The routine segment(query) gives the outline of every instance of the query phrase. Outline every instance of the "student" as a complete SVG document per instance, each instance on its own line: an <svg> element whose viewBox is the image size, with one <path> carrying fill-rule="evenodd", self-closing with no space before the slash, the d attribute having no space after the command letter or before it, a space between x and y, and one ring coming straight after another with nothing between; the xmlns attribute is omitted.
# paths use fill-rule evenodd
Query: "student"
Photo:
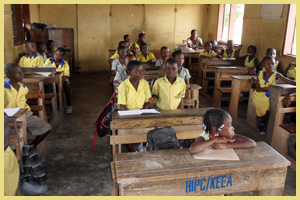
<svg viewBox="0 0 300 200"><path fill-rule="evenodd" d="M45 62L47 59L46 52L45 54L46 48L46 47L44 43L40 42L38 42L37 44L36 42L37 50L37 54L43 58L43 62Z"/></svg>
<svg viewBox="0 0 300 200"><path fill-rule="evenodd" d="M186 86L185 81L181 78L179 78L177 74L178 70L178 63L176 59L174 58L169 58L166 63L166 69L165 67L166 74L165 76L160 78L156 80L153 86L152 92L155 98L156 100L157 98L156 105L157 107L162 110L168 110L183 109L183 100L182 100L185 96L185 92Z"/></svg>
<svg viewBox="0 0 300 200"><path fill-rule="evenodd" d="M164 71L165 69L165 64L166 62L169 58L169 48L165 46L163 46L162 48L161 46L160 55L161 53L161 58L156 60L156 62L155 66L159 68L160 70Z"/></svg>
<svg viewBox="0 0 300 200"><path fill-rule="evenodd" d="M132 44L131 49L130 48L131 52L139 52L141 51L140 47L141 49L141 44L144 43L145 43L145 33L140 33L138 37L138 41L136 43ZM136 54L135 56L137 56Z"/></svg>
<svg viewBox="0 0 300 200"><path fill-rule="evenodd" d="M51 127L50 125L38 117L33 115L33 114L30 110L30 108L26 102L26 96L28 92L26 85L22 84L23 78L22 68L18 64L14 63L8 63L4 65L5 75L9 80L4 83L4 108L14 108L18 107L23 108L27 108L28 110L26 114L26 118L27 128L35 138L31 144L31 145L36 146L40 144L46 137L50 133Z"/></svg>
<svg viewBox="0 0 300 200"><path fill-rule="evenodd" d="M57 71L63 71L62 75L63 81L63 86L66 99L67 106L66 110L66 114L72 114L71 100L70 93L70 82L69 78L70 74L69 67L68 63L64 60L63 59L64 54L65 56L65 52L64 48L60 47L54 52L54 53L53 57L46 60L45 65L43 66L51 65L55 67Z"/></svg>
<svg viewBox="0 0 300 200"><path fill-rule="evenodd" d="M19 60L19 65L22 67L32 67L43 66L44 64L43 58L36 53L37 47L36 49L36 44L30 41L27 41L25 44L27 50L27 54L21 57L20 62Z"/></svg>
<svg viewBox="0 0 300 200"><path fill-rule="evenodd" d="M270 92L270 85L276 83L276 79L279 79L287 83L291 84L296 85L296 81L289 79L285 77L281 74L280 73L273 70L275 62L274 58L270 56L266 56L263 60L263 67L265 67L266 71L260 71L257 76L256 84L256 88L254 92L252 97L253 103L256 109L256 116L261 119L257 120L259 121L258 126L259 134L264 135L265 133L265 129L267 125L267 121L269 114L270 104L269 100Z"/></svg>
<svg viewBox="0 0 300 200"><path fill-rule="evenodd" d="M206 42L204 48L205 48L204 51L200 51L200 55L199 53L200 58L207 58L211 59L216 58L222 59L222 56L218 55L212 50L211 51L212 47L212 46L210 42Z"/></svg>
<svg viewBox="0 0 300 200"><path fill-rule="evenodd" d="M256 143L252 140L246 137L239 135L235 134L231 116L225 111L221 109L211 109L205 113L203 123L203 128L204 128L203 132L194 142L189 148L190 154L196 154L202 152L206 148L210 146L215 149L243 148L252 148L256 147Z"/></svg>
<svg viewBox="0 0 300 200"><path fill-rule="evenodd" d="M283 75L289 78L296 80L296 63L294 62L290 63L289 65L285 70Z"/></svg>
<svg viewBox="0 0 300 200"><path fill-rule="evenodd" d="M129 43L126 41L120 41L118 45L118 47L119 48L121 46L125 47L126 49L126 54L132 54L129 49L129 47L128 49ZM114 55L113 55L109 58L114 60L118 58L119 58L118 49L114 52Z"/></svg>
<svg viewBox="0 0 300 200"><path fill-rule="evenodd" d="M133 60L128 63L127 70L129 74L129 76L125 81L121 83L118 89L118 103L116 104L119 104L122 110L136 110L144 108L144 109L148 108L151 104L155 103L155 99L151 97L150 87L148 82L146 80L142 79L144 70L141 62L134 60Z"/></svg>
<svg viewBox="0 0 300 200"><path fill-rule="evenodd" d="M136 55L139 50L139 48L137 44L135 43L131 44L130 41L130 35L127 34L123 36L124 40L124 41L128 43L128 52L129 52L134 55Z"/></svg>
<svg viewBox="0 0 300 200"><path fill-rule="evenodd" d="M140 46L141 50L141 54L137 57L137 61L150 63L154 63L156 62L156 58L155 58L154 54L148 51L149 50L148 45L147 43L142 43Z"/></svg>
<svg viewBox="0 0 300 200"><path fill-rule="evenodd" d="M188 69L183 67L184 61L184 55L182 51L181 50L177 50L172 54L173 58L175 58L177 60L178 64L178 77L183 79L184 80L185 80L186 85L189 85L189 80L191 77L191 76Z"/></svg>
<svg viewBox="0 0 300 200"><path fill-rule="evenodd" d="M125 57L125 63L124 61L125 68L122 68L118 70L115 77L114 76L114 80L113 84L115 88L119 87L120 84L127 79L129 75L127 74L129 74L127 68L129 62L133 60L136 60L135 56L134 56L131 54L127 54Z"/></svg>
<svg viewBox="0 0 300 200"><path fill-rule="evenodd" d="M191 32L191 38L190 36L187 40L187 46L195 50L199 49L202 45L203 47L203 43L201 38L199 37L198 36L198 31L195 29L194 28Z"/></svg>
<svg viewBox="0 0 300 200"><path fill-rule="evenodd" d="M271 56L275 59L275 63L274 68L273 70L281 73L283 72L280 64L279 60L276 60L276 49L274 48L268 48L266 51L266 56ZM262 67L262 71L265 71L265 69L266 68ZM261 66L262 66L262 62L258 65Z"/></svg>
<svg viewBox="0 0 300 200"><path fill-rule="evenodd" d="M228 40L227 43L227 49L223 49L221 50L221 54L223 58L238 58L239 56L239 52L242 47L242 45L239 45L238 50L235 50L234 47L234 41L232 40Z"/></svg>
<svg viewBox="0 0 300 200"><path fill-rule="evenodd" d="M250 45L249 47L248 45L247 51L247 55L245 56L240 57L237 59L243 59L245 60L244 64L249 70L248 74L252 74L252 75L256 74L258 65L258 60L255 56L256 52L256 47L252 45Z"/></svg>
<svg viewBox="0 0 300 200"><path fill-rule="evenodd" d="M4 195L7 196L14 196L18 187L20 173L18 162L16 158L15 154L9 146L9 119L6 113L4 111Z"/></svg>
<svg viewBox="0 0 300 200"><path fill-rule="evenodd" d="M112 76L115 76L117 71L123 68L126 68L125 64L124 66L125 60L125 58L127 51L126 47L122 46L119 46L118 49L118 53L119 57L117 58L112 62L111 73Z"/></svg>
<svg viewBox="0 0 300 200"><path fill-rule="evenodd" d="M54 44L54 41L52 40L48 40L46 44L47 49L47 53L49 54L53 54L56 50L57 49Z"/></svg>

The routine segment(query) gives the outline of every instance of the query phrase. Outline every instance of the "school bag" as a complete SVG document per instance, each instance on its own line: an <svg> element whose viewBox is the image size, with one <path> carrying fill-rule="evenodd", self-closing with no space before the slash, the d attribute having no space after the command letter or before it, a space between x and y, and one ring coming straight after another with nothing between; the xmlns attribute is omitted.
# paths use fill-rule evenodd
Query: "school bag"
<svg viewBox="0 0 300 200"><path fill-rule="evenodd" d="M148 132L147 135L147 151L157 150L170 149L176 149L180 148L180 145L178 139L177 139L175 130L169 126L163 128L159 128L155 127L155 129Z"/></svg>
<svg viewBox="0 0 300 200"><path fill-rule="evenodd" d="M109 134L110 132L110 123L112 118L112 114L115 110L115 106L116 92L113 92L113 93L109 100L107 104L102 111L95 122L94 126L95 126L94 140L94 144L93 149L95 152L96 148L96 143L97 133L99 137L102 137Z"/></svg>

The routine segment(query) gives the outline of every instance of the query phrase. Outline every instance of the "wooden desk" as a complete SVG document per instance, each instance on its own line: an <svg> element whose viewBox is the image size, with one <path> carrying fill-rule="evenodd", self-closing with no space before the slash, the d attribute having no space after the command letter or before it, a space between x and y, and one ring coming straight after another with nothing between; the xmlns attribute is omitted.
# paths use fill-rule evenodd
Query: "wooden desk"
<svg viewBox="0 0 300 200"><path fill-rule="evenodd" d="M256 80L256 76L254 75L246 75L244 76L232 76L232 80L231 93L230 99L229 110L228 111L232 118L232 122L235 124L237 123L238 115L238 107L240 95L241 92L249 92L251 88L251 83L252 85L253 80Z"/></svg>
<svg viewBox="0 0 300 200"><path fill-rule="evenodd" d="M269 143L271 143L273 130L274 128L274 124L276 116L276 110L278 103L278 98L281 96L291 93L295 93L296 91L296 87L295 85L287 84L274 84L270 85L270 113L267 127L266 132L266 141Z"/></svg>
<svg viewBox="0 0 300 200"><path fill-rule="evenodd" d="M215 76L214 86L213 103L214 107L216 107L220 108L222 93L225 92L231 92L231 88L221 88L221 82L224 81L232 81L232 75L246 75L244 74L248 73L248 68L244 67L216 67L216 71Z"/></svg>
<svg viewBox="0 0 300 200"><path fill-rule="evenodd" d="M146 62L142 62L143 66L144 69L148 71L149 70L158 70L158 67L155 66L155 63L152 63L150 64Z"/></svg>
<svg viewBox="0 0 300 200"><path fill-rule="evenodd" d="M199 58L199 54L201 50L196 50L198 51L193 51L191 52L187 51L183 51L184 59L185 57L185 62L184 64L187 69L189 69L190 75L191 73L192 78L191 82L194 83L198 83L196 82L199 68L199 64L200 60ZM192 62L193 58L195 60L197 60L197 62Z"/></svg>
<svg viewBox="0 0 300 200"><path fill-rule="evenodd" d="M189 84L191 85L187 86L186 91L186 95L185 99L191 99L195 101L195 108L198 108L199 106L199 90L203 88L202 87L196 84Z"/></svg>
<svg viewBox="0 0 300 200"><path fill-rule="evenodd" d="M189 154L188 149L176 149L153 151L132 153L118 154L115 161L116 180L119 187L119 195L124 196L177 196L216 195L226 194L250 191L255 191L255 195L282 195L286 177L287 168L290 164L290 162L264 142L258 142L256 148L252 149L236 149L235 151L240 159L239 161L224 161L202 160L196 160Z"/></svg>

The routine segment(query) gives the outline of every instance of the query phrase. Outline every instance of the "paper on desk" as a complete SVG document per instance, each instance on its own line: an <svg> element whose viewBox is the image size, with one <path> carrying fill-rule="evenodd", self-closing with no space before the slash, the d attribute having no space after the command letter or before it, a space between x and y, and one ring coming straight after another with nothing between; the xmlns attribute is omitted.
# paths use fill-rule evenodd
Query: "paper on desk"
<svg viewBox="0 0 300 200"><path fill-rule="evenodd" d="M121 116L135 115L148 114L160 114L160 112L154 109L142 109L140 110L130 110L122 111L118 111L118 114Z"/></svg>
<svg viewBox="0 0 300 200"><path fill-rule="evenodd" d="M56 68L52 65L47 65L45 66L37 66L37 68Z"/></svg>
<svg viewBox="0 0 300 200"><path fill-rule="evenodd" d="M18 108L4 108L4 112L10 117L14 116L20 109L20 107L16 107Z"/></svg>
<svg viewBox="0 0 300 200"><path fill-rule="evenodd" d="M44 76L48 76L51 75L51 72L35 72L33 73L39 74Z"/></svg>
<svg viewBox="0 0 300 200"><path fill-rule="evenodd" d="M195 159L213 160L239 160L239 158L233 149L227 149L217 150L210 147L207 147L203 152L196 154L193 155Z"/></svg>

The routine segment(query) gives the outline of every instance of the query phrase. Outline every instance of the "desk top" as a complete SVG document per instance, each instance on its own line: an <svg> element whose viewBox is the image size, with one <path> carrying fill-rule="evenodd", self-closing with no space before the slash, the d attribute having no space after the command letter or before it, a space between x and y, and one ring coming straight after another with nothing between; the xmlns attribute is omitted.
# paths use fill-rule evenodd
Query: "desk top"
<svg viewBox="0 0 300 200"><path fill-rule="evenodd" d="M272 84L271 87L276 87L284 89L291 89L295 88L296 90L296 86L294 85L283 83L278 83L276 84Z"/></svg>
<svg viewBox="0 0 300 200"><path fill-rule="evenodd" d="M56 68L54 67L31 67L33 68L27 67L22 67L22 72L56 72Z"/></svg>
<svg viewBox="0 0 300 200"><path fill-rule="evenodd" d="M234 79L245 80L253 79L256 79L258 77L255 75L248 75L238 76L234 75L236 76L230 76Z"/></svg>
<svg viewBox="0 0 300 200"><path fill-rule="evenodd" d="M155 114L139 115L123 116L119 116L118 112L114 112L112 115L112 120L123 120L142 119L154 119L161 118L180 117L201 116L203 116L205 113L207 111L214 108L215 107L204 107L206 108L201 108L185 109L167 110L160 110L161 114Z"/></svg>
<svg viewBox="0 0 300 200"><path fill-rule="evenodd" d="M24 78L22 82L23 83L26 85L27 84L31 84L38 83L42 81L43 81L44 78L43 77L40 77L36 78Z"/></svg>
<svg viewBox="0 0 300 200"><path fill-rule="evenodd" d="M176 149L142 152L118 154L117 153L115 162L117 183L136 183L144 181L174 179L181 177L188 178L188 177L192 178L197 175L212 175L220 173L230 173L242 171L248 171L278 168L290 166L290 162L280 154L264 142L257 142L257 147L252 149L234 149L240 160L238 161L227 161L205 160L198 160L194 159L187 149Z"/></svg>
<svg viewBox="0 0 300 200"><path fill-rule="evenodd" d="M222 60L218 59L212 59L202 58L202 61L203 65L230 65L228 66L233 65L244 66L244 61L242 60L221 59Z"/></svg>
<svg viewBox="0 0 300 200"><path fill-rule="evenodd" d="M21 117L24 113L25 115L28 110L27 108L22 108L12 116L8 118L11 119L16 120L14 119Z"/></svg>

